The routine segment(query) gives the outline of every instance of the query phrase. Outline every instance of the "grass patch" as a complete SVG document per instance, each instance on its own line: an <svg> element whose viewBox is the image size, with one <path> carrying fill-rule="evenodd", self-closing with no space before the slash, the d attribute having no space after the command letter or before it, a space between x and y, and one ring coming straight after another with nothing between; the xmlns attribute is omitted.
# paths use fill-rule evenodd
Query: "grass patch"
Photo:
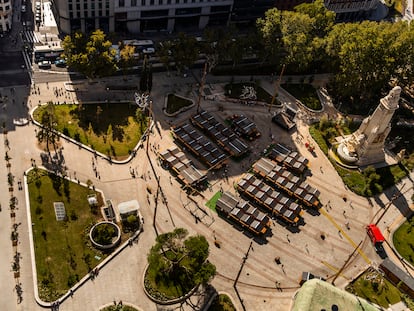
<svg viewBox="0 0 414 311"><path fill-rule="evenodd" d="M140 112L138 120L136 105L125 103L126 104L103 103L78 105L71 104L59 105L46 105L38 107L34 112L34 116L35 120L41 123L43 114L47 111L53 115L56 130L64 134L81 143L89 146L95 150L119 160L126 158L138 143L147 126L147 118Z"/></svg>
<svg viewBox="0 0 414 311"><path fill-rule="evenodd" d="M393 242L396 249L401 256L402 256L414 266L414 216L411 216L408 220L403 223L395 232L393 235Z"/></svg>
<svg viewBox="0 0 414 311"><path fill-rule="evenodd" d="M265 102L269 104L273 103L272 102L273 96L256 83L250 82L246 82L242 83L232 83L225 85L225 93L228 97L236 99L240 99L240 95L242 94L244 86L248 86L253 87L256 92L257 100L258 101ZM277 101L277 99L276 99L274 104L276 105L280 105Z"/></svg>
<svg viewBox="0 0 414 311"><path fill-rule="evenodd" d="M217 212L216 209L216 203L222 196L222 192L218 191L218 192L214 194L212 198L208 201L206 202L206 206L208 207L215 212Z"/></svg>
<svg viewBox="0 0 414 311"><path fill-rule="evenodd" d="M216 296L209 308L208 311L236 311L236 309L228 296L224 294L221 294Z"/></svg>
<svg viewBox="0 0 414 311"><path fill-rule="evenodd" d="M88 194L94 193L94 191L42 170L35 169L28 173L28 184L31 215L39 293L40 298L45 301L53 301L62 295L105 257L103 253L95 249L90 245L88 236L90 227L99 220L97 207L92 210L86 199ZM63 221L56 221L53 202L64 202L67 218ZM96 193L101 202L100 194Z"/></svg>
<svg viewBox="0 0 414 311"><path fill-rule="evenodd" d="M191 100L178 96L174 94L168 94L167 101L166 112L169 114L175 113L179 111L180 109L191 106L193 103Z"/></svg>
<svg viewBox="0 0 414 311"><path fill-rule="evenodd" d="M296 98L298 99L307 107L314 110L321 110L322 106L315 89L312 85L308 84L283 84L282 87Z"/></svg>
<svg viewBox="0 0 414 311"><path fill-rule="evenodd" d="M368 270L352 283L346 287L347 291L352 293L369 301L379 305L386 308L391 304L398 303L402 298L402 294L397 287L396 287L390 282L375 270Z"/></svg>

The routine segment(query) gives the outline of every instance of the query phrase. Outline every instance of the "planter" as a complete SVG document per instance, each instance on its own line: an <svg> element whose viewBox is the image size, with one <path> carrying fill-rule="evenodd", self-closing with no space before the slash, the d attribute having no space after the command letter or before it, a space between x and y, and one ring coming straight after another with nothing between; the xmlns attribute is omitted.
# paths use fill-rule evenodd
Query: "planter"
<svg viewBox="0 0 414 311"><path fill-rule="evenodd" d="M9 192L13 192L14 188L13 187L9 187Z"/></svg>
<svg viewBox="0 0 414 311"><path fill-rule="evenodd" d="M10 212L10 217L13 218L15 217L15 212Z"/></svg>
<svg viewBox="0 0 414 311"><path fill-rule="evenodd" d="M14 278L19 278L20 276L20 272L19 271L15 271L14 274Z"/></svg>
<svg viewBox="0 0 414 311"><path fill-rule="evenodd" d="M118 245L121 239L121 231L118 225L112 222L108 221L103 221L94 225L91 229L89 233L89 237L94 247L95 247L101 250L108 250ZM95 240L94 238L95 232L101 226L109 226L113 228L114 228L114 235L112 239L111 238L111 243L106 244L102 244Z"/></svg>
<svg viewBox="0 0 414 311"><path fill-rule="evenodd" d="M17 246L18 244L18 240L12 240L12 244L13 246Z"/></svg>

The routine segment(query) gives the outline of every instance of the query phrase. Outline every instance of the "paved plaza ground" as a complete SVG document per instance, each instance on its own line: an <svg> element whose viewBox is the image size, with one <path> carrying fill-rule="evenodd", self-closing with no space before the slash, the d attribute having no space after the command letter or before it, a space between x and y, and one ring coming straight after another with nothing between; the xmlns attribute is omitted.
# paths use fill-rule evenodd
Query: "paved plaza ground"
<svg viewBox="0 0 414 311"><path fill-rule="evenodd" d="M96 166L101 179L96 178L89 151L62 140L63 153L69 174L85 182L89 179L115 204L137 198L141 206L141 212L145 220L144 231L137 242L117 256L101 270L98 277L85 283L73 295L60 304L60 310L97 310L102 306L115 300L133 304L141 310L157 310L157 306L143 293L142 276L147 263L146 256L155 239L157 233L169 232L175 227L186 227L191 234L203 234L210 243L210 261L216 265L218 273L211 283L217 291L229 293L238 310L244 310L233 285L251 241L253 246L244 265L236 286L246 310L289 310L293 295L298 288L302 272L307 271L332 281L356 246L361 242L359 249L335 280L336 286L342 288L370 265L377 265L381 260L375 252L365 232L365 227L401 188L402 183L373 199L363 198L348 191L328 159L317 146L313 155L306 149L305 142L312 142L306 121L307 112L303 112L296 131L289 134L271 122L272 113L263 105L248 106L222 101L201 100L201 106L223 122L226 117L236 113L245 115L256 123L263 135L251 144L252 154L239 162L230 161L228 171L228 181L223 176L224 170L208 173L208 179L212 186L200 195L189 198L169 172L161 167L156 159L156 151L161 151L175 144L170 133L170 126L181 124L196 112L194 108L175 117L166 117L163 113L164 97L169 91L196 99L196 78L169 77L164 73L154 74L154 82L152 94L154 120L156 124L149 138L150 150L139 149L137 155L128 163L122 165L110 163L106 159L98 158ZM304 223L296 232L274 221L271 230L271 234L264 239L255 238L220 217L204 205L221 188L235 193L233 185L259 156L261 151L271 142L280 142L298 151L310 161L307 182L321 191L320 200L324 204L319 215L304 212ZM24 191L16 191L19 202L17 213L20 237L17 249L21 256L21 272L22 302L18 304L16 298L15 280L9 268L13 253L9 237L11 222L7 209L9 196L5 195L1 197L2 212L0 212L1 229L0 241L4 254L0 259L1 291L0 310L41 310L34 300L32 275L33 271L30 251ZM40 102L54 101L69 102L90 99L133 99L133 93L107 90L92 87L77 94L66 92L62 82L35 85L36 93L25 88L15 89L15 95L30 93L27 99L18 97L13 106L6 107L0 116L24 114L25 104L31 109ZM12 170L17 179L22 179L24 171L31 166L31 158L41 163L40 152L35 135L35 125L16 127L8 121L10 150L0 143L0 154L7 152L11 156ZM395 201L379 225L386 234L396 228L410 209L411 189L403 197ZM155 190L157 186L154 172L158 178L167 200L156 203L153 195L147 196L147 186ZM225 82L229 82L230 78L209 77L208 86L219 95ZM2 193L7 194L5 161L1 155L0 169ZM272 94L275 84L265 77L260 77L262 86ZM279 98L284 103L294 102L290 95L280 91ZM205 166L187 152L197 168L205 170ZM332 117L337 112L330 106L327 111ZM214 238L220 241L221 248L214 247ZM138 178L132 178L130 169L136 170ZM280 257L282 264L276 265L274 257ZM278 291L274 285L279 281L282 291ZM62 96L56 97L55 89L63 92ZM199 220L193 216L198 213L204 216ZM137 79L127 83L138 83ZM345 228L348 221L350 229Z"/></svg>

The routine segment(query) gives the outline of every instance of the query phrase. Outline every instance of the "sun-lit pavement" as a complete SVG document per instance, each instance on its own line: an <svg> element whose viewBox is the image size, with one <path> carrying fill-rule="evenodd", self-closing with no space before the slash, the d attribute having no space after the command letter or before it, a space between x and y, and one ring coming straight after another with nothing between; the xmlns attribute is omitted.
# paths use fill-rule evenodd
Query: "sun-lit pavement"
<svg viewBox="0 0 414 311"><path fill-rule="evenodd" d="M148 153L167 199L166 203L159 202L156 211L156 227L159 233L170 231L174 226L187 228L190 232L204 234L211 244L210 260L217 266L218 273L211 284L219 291L228 292L240 311L242 306L234 290L233 285L252 238L205 207L205 202L221 188L233 191L233 184L271 141L272 134L276 141L297 148L310 162L311 176L306 180L321 191L320 199L325 205L320 215L303 214L305 223L297 234L277 223L273 224L271 235L265 241L255 240L237 283L237 288L247 310L288 310L302 272L308 271L332 281L356 246L362 241L359 249L336 279L335 284L342 287L371 263L380 263L368 239L364 228L373 218L380 202L386 205L391 197L392 189L369 204L367 199L355 195L347 190L329 161L316 146L314 157L306 148L305 142L312 142L304 122L298 122L299 135L286 133L271 122L267 107L257 106L243 106L231 103L222 103L225 111L219 112L217 102L202 100L202 108L211 112L220 120L234 113L242 113L255 121L262 133L262 137L251 144L253 151L251 156L239 163L231 162L229 169L229 182L221 179L222 170L208 176L213 190L206 190L202 196L192 197L196 203L191 201L168 172L158 165L154 150L166 148L174 144L169 131L170 123L177 124L186 121L195 110L188 111L174 118L167 118L162 113L165 94L173 90L184 95L193 97L195 82L190 78L168 77L164 74L154 74L154 85L152 94L155 120L160 131L154 130L150 138L150 149ZM96 187L104 191L106 198L112 199L115 205L125 200L138 199L145 221L144 232L140 237L138 243L128 248L102 269L95 281L88 281L68 299L60 305L60 310L97 310L101 306L114 300L132 303L144 310L156 310L156 306L142 292L142 275L146 265L146 255L154 240L153 220L155 211L155 202L152 196L147 199L146 187L158 188L145 149L140 149L137 155L130 163L123 165L111 164L106 160L98 158L97 163L100 179L96 178L91 161L91 153L72 144L62 141L64 159L71 177L75 176L84 182L90 178ZM0 271L11 282L2 282L2 291L10 294L6 310L40 310L39 306L34 302L32 273L23 191L16 193L20 203L17 218L21 224L19 228L21 263L22 303L17 306L12 286L14 280L9 268ZM11 146L12 172L19 178L30 165L30 158L40 163L40 150L37 146L35 136L35 125L16 128L8 134ZM55 98L54 87L63 88L63 83L35 85L40 89L40 95L32 93L27 104L33 108L40 101L65 101L77 100L72 96ZM383 230L392 223L400 212L392 205L380 225ZM6 256L4 264L11 258L11 244L6 225L2 240ZM199 222L187 209L196 210L196 204L208 214ZM0 216L5 223L10 220L4 206L8 206L7 196L1 198L3 209ZM263 79L262 85L271 91L272 85L269 80ZM133 179L130 174L130 167L137 170L139 178ZM214 246L214 234L221 244L221 249ZM275 281L281 282L282 291L276 291ZM282 264L278 265L273 261L276 256L280 257ZM191 158L198 168L204 168L196 159ZM8 180L4 177L1 183L5 187ZM2 171L5 167L3 158L1 161ZM221 89L218 83L214 90ZM351 229L345 228L348 221ZM407 191L406 198L412 194Z"/></svg>

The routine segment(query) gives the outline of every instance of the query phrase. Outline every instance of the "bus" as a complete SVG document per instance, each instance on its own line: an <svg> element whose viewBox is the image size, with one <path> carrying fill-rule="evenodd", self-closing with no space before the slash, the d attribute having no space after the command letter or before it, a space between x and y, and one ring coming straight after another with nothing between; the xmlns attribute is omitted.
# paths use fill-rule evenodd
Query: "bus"
<svg viewBox="0 0 414 311"><path fill-rule="evenodd" d="M127 45L135 47L136 54L137 53L149 54L153 54L155 53L155 49L154 42L151 40L138 40L132 39L134 40L124 40L122 44Z"/></svg>
<svg viewBox="0 0 414 311"><path fill-rule="evenodd" d="M52 47L45 45L41 46L35 46L34 49L34 58L36 63L46 60L49 61L55 61L64 51L64 49L60 47Z"/></svg>

